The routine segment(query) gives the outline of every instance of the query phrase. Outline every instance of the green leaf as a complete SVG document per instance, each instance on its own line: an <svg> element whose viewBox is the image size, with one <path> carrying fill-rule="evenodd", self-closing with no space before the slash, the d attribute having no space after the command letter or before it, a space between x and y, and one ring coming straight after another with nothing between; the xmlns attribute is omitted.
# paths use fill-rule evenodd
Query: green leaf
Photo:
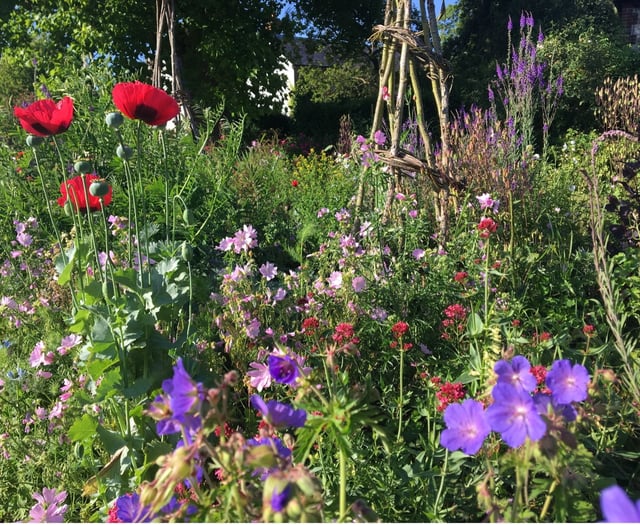
<svg viewBox="0 0 640 525"><path fill-rule="evenodd" d="M96 420L88 414L85 414L73 423L68 432L69 439L73 442L89 440L94 438L98 424Z"/></svg>
<svg viewBox="0 0 640 525"><path fill-rule="evenodd" d="M469 317L467 326L468 332L471 337L477 337L482 333L484 329L484 325L482 320L478 314L474 313L473 315Z"/></svg>
<svg viewBox="0 0 640 525"><path fill-rule="evenodd" d="M126 441L121 435L120 433L107 429L101 425L98 425L97 432L105 449L108 453L112 455L116 453L119 449L126 445Z"/></svg>

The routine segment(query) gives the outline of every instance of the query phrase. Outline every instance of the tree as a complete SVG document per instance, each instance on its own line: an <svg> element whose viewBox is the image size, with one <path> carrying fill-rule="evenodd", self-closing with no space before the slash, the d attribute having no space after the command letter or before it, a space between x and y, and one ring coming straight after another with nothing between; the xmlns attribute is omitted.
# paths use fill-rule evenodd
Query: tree
<svg viewBox="0 0 640 525"><path fill-rule="evenodd" d="M381 23L384 18L384 0L295 0L289 3L291 7L291 16L297 25L297 31L322 45L330 45L333 53L348 58L360 56L365 53L371 57L373 50L367 43L375 25Z"/></svg>
<svg viewBox="0 0 640 525"><path fill-rule="evenodd" d="M509 17L516 26L522 12L529 12L546 37L541 51L554 68L564 76L565 94L556 117L556 129L572 127L585 130L593 127L594 89L608 75L625 76L638 64L638 56L627 43L612 0L538 0L533 6L529 0L459 0L452 12L455 16L453 33L445 42L445 54L450 61L454 77L453 101L457 107L474 104L488 105L487 87L496 74L496 63L505 61L508 52L507 27Z"/></svg>
<svg viewBox="0 0 640 525"><path fill-rule="evenodd" d="M249 113L254 115L270 111L270 100L285 83L278 70L281 60L283 38L291 33L289 20L277 18L283 6L281 0L176 0L174 18L176 26L174 47L182 66L185 92L195 102L204 106L215 106L224 99L229 114ZM50 76L61 76L79 68L84 60L98 56L107 57L117 78L131 75L149 82L156 44L156 2L130 2L122 0L32 0L16 2L16 8L0 10L0 46L3 55L9 55L26 67L37 61L38 71ZM159 60L171 67L171 46L164 45Z"/></svg>

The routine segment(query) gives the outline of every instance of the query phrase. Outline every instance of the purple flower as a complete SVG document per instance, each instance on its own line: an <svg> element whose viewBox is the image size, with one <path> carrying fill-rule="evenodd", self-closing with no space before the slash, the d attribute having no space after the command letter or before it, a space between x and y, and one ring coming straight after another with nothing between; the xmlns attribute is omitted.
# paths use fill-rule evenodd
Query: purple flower
<svg viewBox="0 0 640 525"><path fill-rule="evenodd" d="M140 496L136 493L121 495L116 501L116 517L125 523L133 523L150 522L153 517L148 506L143 506L140 502Z"/></svg>
<svg viewBox="0 0 640 525"><path fill-rule="evenodd" d="M373 139L376 144L381 146L384 145L387 139L385 134L382 131L378 130L374 133Z"/></svg>
<svg viewBox="0 0 640 525"><path fill-rule="evenodd" d="M600 503L601 509L605 522L618 523L640 523L640 500L635 502L631 500L624 490L616 484L601 491L600 496Z"/></svg>
<svg viewBox="0 0 640 525"><path fill-rule="evenodd" d="M352 279L352 287L354 291L354 292L359 293L365 290L367 285L366 280L363 276L357 276Z"/></svg>
<svg viewBox="0 0 640 525"><path fill-rule="evenodd" d="M252 362L248 365L252 368L246 374L250 377L249 382L252 387L257 389L258 393L271 385L272 379L270 371L268 366L262 363L256 362Z"/></svg>
<svg viewBox="0 0 640 525"><path fill-rule="evenodd" d="M464 453L472 455L478 452L491 430L484 413L483 406L480 402L472 399L467 399L461 404L450 404L446 409L444 413L444 421L447 427L442 433L440 441L442 446L451 451L461 449Z"/></svg>
<svg viewBox="0 0 640 525"><path fill-rule="evenodd" d="M303 427L306 421L307 414L305 410L301 409L297 410L287 404L272 400L266 402L259 396L255 394L250 397L251 403L256 410L260 411L264 419L272 425L276 427Z"/></svg>
<svg viewBox="0 0 640 525"><path fill-rule="evenodd" d="M237 231L234 236L234 249L235 253L239 253L243 251L248 251L249 249L257 247L257 231L250 225L243 225L242 229Z"/></svg>
<svg viewBox="0 0 640 525"><path fill-rule="evenodd" d="M68 509L68 505L61 505L67 497L67 492L63 491L57 492L56 489L43 488L42 493L34 493L32 496L37 502L31 509L29 514L30 522L60 523L64 523L64 515Z"/></svg>
<svg viewBox="0 0 640 525"><path fill-rule="evenodd" d="M554 413L561 415L568 423L575 420L577 416L577 410L570 404L557 404L550 395L542 393L536 393L533 397L536 408L540 415L547 415L550 407Z"/></svg>
<svg viewBox="0 0 640 525"><path fill-rule="evenodd" d="M165 392L170 398L170 407L173 413L173 417L179 420L188 414L194 414L199 413L201 403L204 398L204 394L202 384L196 384L185 369L181 358L178 358L174 367L174 378L163 381L162 387Z"/></svg>
<svg viewBox="0 0 640 525"><path fill-rule="evenodd" d="M556 403L561 404L584 401L587 397L588 384L590 379L588 372L585 367L579 364L572 365L568 360L564 359L555 361L552 366L546 377L546 384L551 390L553 399Z"/></svg>
<svg viewBox="0 0 640 525"><path fill-rule="evenodd" d="M269 262L267 262L260 266L259 271L262 276L268 281L276 277L277 273L277 267Z"/></svg>
<svg viewBox="0 0 640 525"><path fill-rule="evenodd" d="M156 428L158 435L166 435L185 431L186 437L193 436L201 426L200 410L204 395L204 390L201 383L195 383L183 367L182 360L178 357L174 370L174 376L170 379L163 381L162 386L164 393L157 396L147 410L147 414L157 421Z"/></svg>
<svg viewBox="0 0 640 525"><path fill-rule="evenodd" d="M269 355L267 360L270 374L274 381L291 386L294 386L300 374L299 373L298 364L294 359L287 355L280 356L271 354Z"/></svg>
<svg viewBox="0 0 640 525"><path fill-rule="evenodd" d="M264 437L259 439L253 438L247 441L247 445L252 447L263 446L268 446L273 449L277 456L282 459L285 460L289 459L292 454L292 450L285 446L283 442L279 438L275 437Z"/></svg>
<svg viewBox="0 0 640 525"><path fill-rule="evenodd" d="M500 433L502 438L510 447L515 448L523 444L527 437L532 441L536 441L542 438L546 432L546 424L537 411L533 399L529 393L509 383L497 383L491 391L495 402L486 410L486 416L492 430Z"/></svg>
<svg viewBox="0 0 640 525"><path fill-rule="evenodd" d="M281 512L283 511L291 496L292 489L290 484L288 484L280 491L274 489L272 493L271 500L271 507L273 511L277 512Z"/></svg>
<svg viewBox="0 0 640 525"><path fill-rule="evenodd" d="M524 356L515 356L510 363L504 360L499 361L494 365L494 370L498 376L497 383L508 383L520 388L529 393L534 390L537 384L536 378L530 371L531 367L530 363Z"/></svg>

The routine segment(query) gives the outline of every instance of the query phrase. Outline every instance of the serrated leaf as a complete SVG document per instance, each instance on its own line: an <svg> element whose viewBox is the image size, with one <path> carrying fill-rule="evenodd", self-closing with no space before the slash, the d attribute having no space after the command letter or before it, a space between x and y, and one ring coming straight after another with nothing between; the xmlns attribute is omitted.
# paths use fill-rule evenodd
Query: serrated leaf
<svg viewBox="0 0 640 525"><path fill-rule="evenodd" d="M96 420L88 414L84 414L81 418L75 420L68 432L69 439L73 442L89 440L94 438L98 424Z"/></svg>

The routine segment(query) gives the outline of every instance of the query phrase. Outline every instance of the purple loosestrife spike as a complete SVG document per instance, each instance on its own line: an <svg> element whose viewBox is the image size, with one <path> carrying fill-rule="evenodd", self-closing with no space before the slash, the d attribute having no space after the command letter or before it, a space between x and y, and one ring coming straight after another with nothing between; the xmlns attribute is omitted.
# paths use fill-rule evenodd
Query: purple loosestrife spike
<svg viewBox="0 0 640 525"><path fill-rule="evenodd" d="M511 32L513 28L513 24L511 16L509 15L507 24L507 28L508 32Z"/></svg>
<svg viewBox="0 0 640 525"><path fill-rule="evenodd" d="M601 509L605 522L614 523L640 523L640 500L633 502L623 489L617 485L613 485L601 491L600 496L600 503Z"/></svg>
<svg viewBox="0 0 640 525"><path fill-rule="evenodd" d="M491 429L501 434L502 439L512 448L516 448L525 443L527 437L532 441L538 441L546 434L546 424L537 411L533 399L529 393L508 383L500 383L495 385L492 391L494 402L486 411L486 416Z"/></svg>
<svg viewBox="0 0 640 525"><path fill-rule="evenodd" d="M526 22L525 14L523 12L520 17L520 22L519 20L520 28L520 29L524 29Z"/></svg>

